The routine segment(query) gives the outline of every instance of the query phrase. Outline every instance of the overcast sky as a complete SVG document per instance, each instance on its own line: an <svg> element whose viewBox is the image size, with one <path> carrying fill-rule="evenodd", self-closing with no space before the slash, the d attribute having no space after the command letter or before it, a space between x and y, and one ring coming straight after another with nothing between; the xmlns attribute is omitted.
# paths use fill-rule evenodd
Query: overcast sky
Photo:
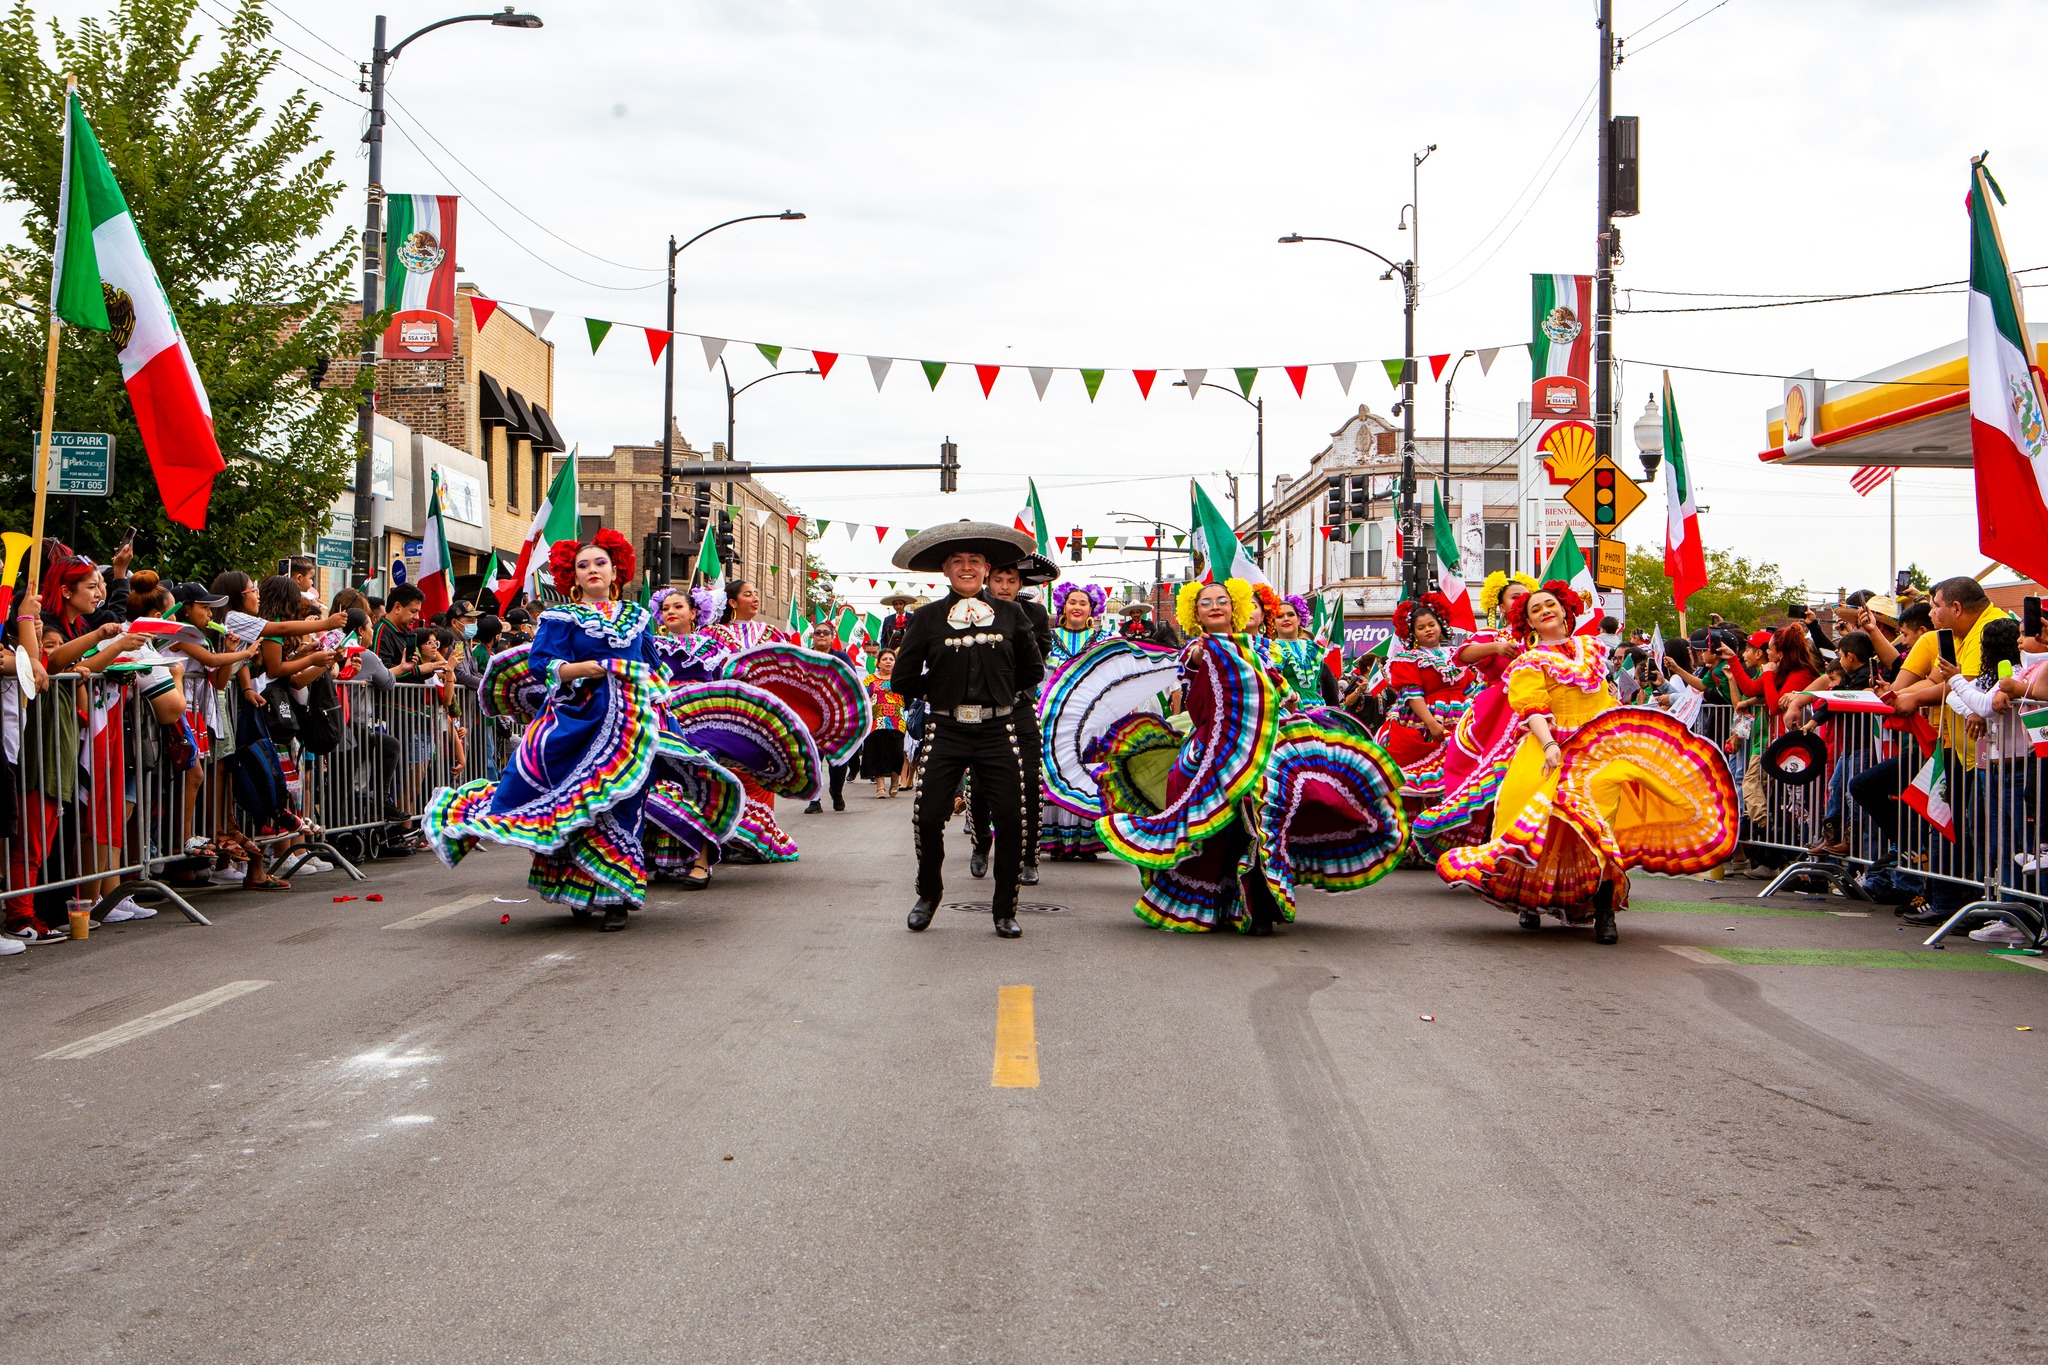
<svg viewBox="0 0 2048 1365"><path fill-rule="evenodd" d="M1112 374L1091 406L1076 374L1059 374L1042 403L1020 370L983 399L970 369L949 370L936 392L900 361L878 395L863 354L1002 364L1216 369L1399 355L1400 293L1369 257L1334 245L1276 245L1286 231L1351 238L1401 258L1412 152L1438 145L1421 175L1421 353L1526 341L1530 271L1592 270L1594 32L1591 0L1414 5L1298 0L1251 6L1194 0L1038 0L969 4L836 0L534 0L540 32L461 26L426 37L394 66L385 180L392 191L464 194L460 261L485 294L558 309L558 421L586 451L659 437L660 373L630 332L590 356L577 317L660 325L662 242L739 214L797 208L808 221L741 224L700 242L681 258L680 329L846 353L830 380L782 378L741 398L737 453L753 460L926 461L948 434L961 446L962 492L942 498L933 475L800 476L776 485L812 515L896 527L967 515L1009 521L1033 472L1055 524L1108 532L1112 510L1185 521L1187 476L1252 470L1252 412L1230 396L1159 388L1143 402L1128 374ZM1624 223L1623 288L1751 293L1876 290L1957 279L1966 272L1967 158L1984 148L2011 201L2002 222L2015 267L2048 262L2048 167L2035 92L2048 8L2037 4L1686 0L1619 0L1616 30L1636 36L1615 79L1615 110L1642 116L1642 216ZM1712 546L1772 559L1816 590L1876 585L1886 571L1886 498L1851 493L1846 470L1772 471L1756 462L1778 380L1674 373ZM1772 310L1619 318L1616 352L1630 361L1849 378L1962 337L1960 294ZM1279 373L1266 374L1268 474L1298 472L1361 401L1384 413L1395 395L1379 371L1362 367L1348 397L1322 369L1299 400ZM365 0L276 0L286 62L350 99L378 6ZM1900 554L1940 574L1979 569L1967 473L1901 475ZM1509 436L1528 383L1525 353L1508 352L1484 379L1469 362L1457 382L1453 434ZM724 393L689 341L678 357L678 417L697 446L724 437ZM360 110L317 90L350 190L346 215L360 218ZM888 550L832 529L822 550L843 571L882 571ZM1657 371L1633 362L1623 372L1622 430L1634 422ZM394 37L452 11L388 2ZM1623 538L1662 545L1658 493ZM1442 389L1423 386L1421 433L1441 432ZM765 360L734 349L736 382L768 372ZM1105 554L1099 577L1150 572Z"/></svg>

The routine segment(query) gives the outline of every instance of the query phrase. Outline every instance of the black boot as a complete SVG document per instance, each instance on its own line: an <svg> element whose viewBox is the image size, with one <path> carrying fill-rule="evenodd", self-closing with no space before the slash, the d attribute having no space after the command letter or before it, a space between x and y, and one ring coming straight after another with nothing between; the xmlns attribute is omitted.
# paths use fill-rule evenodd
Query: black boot
<svg viewBox="0 0 2048 1365"><path fill-rule="evenodd" d="M1619 941L1613 906L1614 888L1612 882L1603 882L1595 895L1594 941L1599 944L1610 945Z"/></svg>
<svg viewBox="0 0 2048 1365"><path fill-rule="evenodd" d="M1020 869L1018 880L1019 885L1037 885L1039 881L1037 863L1031 862L1023 865Z"/></svg>
<svg viewBox="0 0 2048 1365"><path fill-rule="evenodd" d="M600 927L600 932L610 932L621 931L627 927L628 911L624 906L612 906L606 908L604 920Z"/></svg>
<svg viewBox="0 0 2048 1365"><path fill-rule="evenodd" d="M914 904L907 917L907 928L913 932L922 932L931 924L936 908L936 901L921 896Z"/></svg>
<svg viewBox="0 0 2048 1365"><path fill-rule="evenodd" d="M1530 910L1521 910L1518 916L1519 927L1525 930L1535 931L1541 929L1542 917L1538 911Z"/></svg>
<svg viewBox="0 0 2048 1365"><path fill-rule="evenodd" d="M980 879L986 876L989 868L989 854L987 850L982 848L976 848L971 851L969 866L970 877Z"/></svg>
<svg viewBox="0 0 2048 1365"><path fill-rule="evenodd" d="M998 909L993 912L994 931L998 937L1008 939L1021 937L1022 930L1015 920L1013 910Z"/></svg>

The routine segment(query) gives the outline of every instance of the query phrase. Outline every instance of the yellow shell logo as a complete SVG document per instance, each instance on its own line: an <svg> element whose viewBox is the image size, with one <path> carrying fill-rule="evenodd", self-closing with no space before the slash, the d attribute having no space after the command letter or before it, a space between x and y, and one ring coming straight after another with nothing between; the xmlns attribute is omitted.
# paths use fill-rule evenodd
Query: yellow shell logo
<svg viewBox="0 0 2048 1365"><path fill-rule="evenodd" d="M1804 388L1796 385L1786 391L1784 407L1784 440L1787 444L1806 438L1806 397Z"/></svg>
<svg viewBox="0 0 2048 1365"><path fill-rule="evenodd" d="M1552 485L1570 486L1591 469L1595 461L1596 433L1590 424L1575 421L1556 424L1541 440L1538 448L1543 458L1543 464Z"/></svg>

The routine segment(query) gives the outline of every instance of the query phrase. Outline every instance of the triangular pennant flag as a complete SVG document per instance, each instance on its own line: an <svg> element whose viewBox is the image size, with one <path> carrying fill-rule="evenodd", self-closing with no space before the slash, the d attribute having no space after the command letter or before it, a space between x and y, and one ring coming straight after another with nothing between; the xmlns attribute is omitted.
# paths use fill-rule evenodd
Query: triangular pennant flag
<svg viewBox="0 0 2048 1365"><path fill-rule="evenodd" d="M1349 389L1355 375L1357 366L1355 362L1334 362L1331 367L1340 384L1341 389L1348 395Z"/></svg>
<svg viewBox="0 0 2048 1365"><path fill-rule="evenodd" d="M826 530L832 522L828 519L820 518L815 520L816 530L816 536L822 538Z"/></svg>
<svg viewBox="0 0 2048 1365"><path fill-rule="evenodd" d="M878 544L883 542L886 538L889 529L885 526L877 526L873 528L877 537Z"/></svg>
<svg viewBox="0 0 2048 1365"><path fill-rule="evenodd" d="M868 356L868 362L876 388L878 392L882 389L884 381L893 363L893 359L888 357Z"/></svg>
<svg viewBox="0 0 2048 1365"><path fill-rule="evenodd" d="M1084 537L1085 549L1090 552L1095 551L1099 537L1092 535L1088 535Z"/></svg>
<svg viewBox="0 0 2048 1365"><path fill-rule="evenodd" d="M861 524L853 521L849 521L844 523L847 534L850 541L856 538L859 530L861 529Z"/></svg>
<svg viewBox="0 0 2048 1365"><path fill-rule="evenodd" d="M1054 537L1056 546L1059 553L1065 552L1069 537L1062 535L1058 535Z"/></svg>
<svg viewBox="0 0 2048 1365"><path fill-rule="evenodd" d="M1114 539L1115 546L1120 551L1127 549L1129 541L1129 536L1116 536Z"/></svg>
<svg viewBox="0 0 2048 1365"><path fill-rule="evenodd" d="M1085 368L1080 370L1091 404L1095 399L1105 372L1103 369L1089 369Z"/></svg>
<svg viewBox="0 0 2048 1365"><path fill-rule="evenodd" d="M874 578L869 578L867 581L871 590L877 587L878 580Z"/></svg>
<svg viewBox="0 0 2048 1365"><path fill-rule="evenodd" d="M596 354L612 326L611 322L593 318L585 318L586 328L590 343L592 354Z"/></svg>
<svg viewBox="0 0 2048 1365"><path fill-rule="evenodd" d="M1481 366L1482 378L1490 372L1491 365L1497 357L1501 348L1496 347L1481 349L1476 353Z"/></svg>
<svg viewBox="0 0 2048 1365"><path fill-rule="evenodd" d="M672 336L671 332L660 329L646 328L645 333L651 360L658 362Z"/></svg>
<svg viewBox="0 0 2048 1365"><path fill-rule="evenodd" d="M470 297L474 331L481 332L498 307L498 302L473 293Z"/></svg>
<svg viewBox="0 0 2048 1365"><path fill-rule="evenodd" d="M989 397L994 383L1000 372L1001 366L976 364L974 368L985 398Z"/></svg>
<svg viewBox="0 0 2048 1365"><path fill-rule="evenodd" d="M1148 399L1152 387L1157 375L1158 371L1154 370L1136 370L1132 371L1134 377L1141 392L1141 397Z"/></svg>
<svg viewBox="0 0 2048 1365"><path fill-rule="evenodd" d="M1054 371L1049 367L1029 367L1029 373L1039 399L1042 400Z"/></svg>
<svg viewBox="0 0 2048 1365"><path fill-rule="evenodd" d="M1407 367L1407 361L1403 359L1389 359L1381 362L1392 386L1396 388L1401 388Z"/></svg>
<svg viewBox="0 0 2048 1365"><path fill-rule="evenodd" d="M729 516L736 518L741 515L743 508L738 504L729 503L725 505L725 510Z"/></svg>
<svg viewBox="0 0 2048 1365"><path fill-rule="evenodd" d="M779 357L783 350L782 346L763 343L755 343L757 349L768 361L773 368L779 368Z"/></svg>
<svg viewBox="0 0 2048 1365"><path fill-rule="evenodd" d="M1175 548L1181 548L1184 544L1186 538L1184 534L1174 534L1172 537Z"/></svg>
<svg viewBox="0 0 2048 1365"><path fill-rule="evenodd" d="M792 531L797 530L801 524L802 518L800 514L787 514L784 519Z"/></svg>
<svg viewBox="0 0 2048 1365"><path fill-rule="evenodd" d="M778 575L780 565L772 562L768 565L768 569L771 576Z"/></svg>
<svg viewBox="0 0 2048 1365"><path fill-rule="evenodd" d="M770 514L767 509L754 509L754 519L757 530L764 526ZM795 519L791 518L793 527Z"/></svg>
<svg viewBox="0 0 2048 1365"><path fill-rule="evenodd" d="M1196 397L1207 372L1206 368L1183 370L1184 380L1188 389L1191 399Z"/></svg>
<svg viewBox="0 0 2048 1365"><path fill-rule="evenodd" d="M921 361L920 364L927 378L929 387L934 390L944 372L947 367L947 362Z"/></svg>
<svg viewBox="0 0 2048 1365"><path fill-rule="evenodd" d="M555 314L555 310L538 308L529 305L527 309L532 328L537 338L544 336L545 331Z"/></svg>
<svg viewBox="0 0 2048 1365"><path fill-rule="evenodd" d="M1147 535L1144 537L1145 547L1149 549L1155 548L1159 537L1156 535Z"/></svg>
<svg viewBox="0 0 2048 1365"><path fill-rule="evenodd" d="M1318 530L1325 541L1329 540L1333 528L1326 524L1318 525Z"/></svg>
<svg viewBox="0 0 2048 1365"><path fill-rule="evenodd" d="M1284 366L1285 372L1295 388L1298 397L1304 396L1305 379L1308 367L1304 366Z"/></svg>
<svg viewBox="0 0 2048 1365"><path fill-rule="evenodd" d="M708 371L716 367L724 349L728 343L725 339L700 335L699 339L703 350Z"/></svg>
<svg viewBox="0 0 2048 1365"><path fill-rule="evenodd" d="M1243 394L1248 398L1258 373L1257 367L1238 367L1234 372Z"/></svg>
<svg viewBox="0 0 2048 1365"><path fill-rule="evenodd" d="M1445 369L1448 365L1451 358L1450 352L1429 356L1432 381L1440 380Z"/></svg>
<svg viewBox="0 0 2048 1365"><path fill-rule="evenodd" d="M828 377L840 354L813 350L812 355L815 366L819 369L821 378Z"/></svg>

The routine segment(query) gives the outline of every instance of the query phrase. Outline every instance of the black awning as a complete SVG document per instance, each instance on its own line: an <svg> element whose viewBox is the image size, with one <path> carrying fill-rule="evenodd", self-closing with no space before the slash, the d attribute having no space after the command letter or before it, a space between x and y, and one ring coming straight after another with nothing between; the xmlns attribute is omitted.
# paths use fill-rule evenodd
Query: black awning
<svg viewBox="0 0 2048 1365"><path fill-rule="evenodd" d="M507 396L507 391L496 379L486 373L478 371L478 416L480 424L485 427L496 426L513 427L517 420Z"/></svg>
<svg viewBox="0 0 2048 1365"><path fill-rule="evenodd" d="M536 450L551 453L563 453L567 448L559 430L545 407L537 403L530 403L528 407L536 428L536 434L533 445Z"/></svg>
<svg viewBox="0 0 2048 1365"><path fill-rule="evenodd" d="M536 439L535 425L527 401L518 391L507 387L505 393L512 418L507 430L508 437L523 437L531 441Z"/></svg>

